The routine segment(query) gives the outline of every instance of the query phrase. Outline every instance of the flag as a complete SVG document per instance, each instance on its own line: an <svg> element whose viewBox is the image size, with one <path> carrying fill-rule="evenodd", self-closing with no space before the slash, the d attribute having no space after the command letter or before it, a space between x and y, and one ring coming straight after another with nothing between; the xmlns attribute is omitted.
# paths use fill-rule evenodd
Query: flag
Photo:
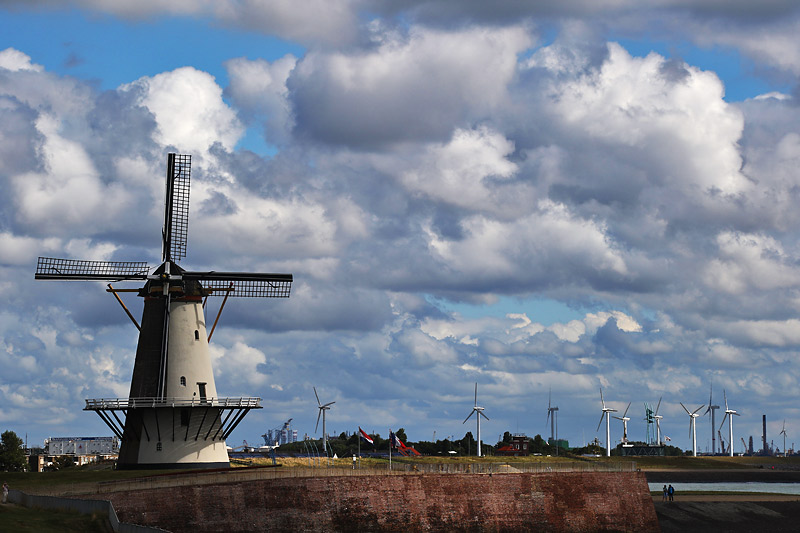
<svg viewBox="0 0 800 533"><path fill-rule="evenodd" d="M392 447L399 448L405 448L405 446L396 435L392 432L390 432L390 436L389 439Z"/></svg>
<svg viewBox="0 0 800 533"><path fill-rule="evenodd" d="M669 436L665 436L665 441L671 441L671 438Z"/></svg>
<svg viewBox="0 0 800 533"><path fill-rule="evenodd" d="M359 427L360 438L366 442L372 445L374 445L374 441L373 440L364 430Z"/></svg>

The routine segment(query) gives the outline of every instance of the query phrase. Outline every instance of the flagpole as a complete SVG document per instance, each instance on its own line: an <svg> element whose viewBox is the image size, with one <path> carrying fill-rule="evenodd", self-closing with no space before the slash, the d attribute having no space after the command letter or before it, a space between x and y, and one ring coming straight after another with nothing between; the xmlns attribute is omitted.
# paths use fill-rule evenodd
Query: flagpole
<svg viewBox="0 0 800 533"><path fill-rule="evenodd" d="M391 472L392 468L392 444L393 446L392 437L392 431L390 428L389 437L389 469Z"/></svg>
<svg viewBox="0 0 800 533"><path fill-rule="evenodd" d="M361 434L361 429L359 425L358 432L358 455L359 469L360 467L361 452L360 449L360 443L362 439Z"/></svg>

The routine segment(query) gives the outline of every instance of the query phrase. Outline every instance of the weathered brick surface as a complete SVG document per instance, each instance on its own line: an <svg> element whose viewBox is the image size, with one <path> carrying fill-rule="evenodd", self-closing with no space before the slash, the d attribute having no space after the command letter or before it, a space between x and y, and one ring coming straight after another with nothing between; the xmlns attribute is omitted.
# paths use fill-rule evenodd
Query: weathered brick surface
<svg viewBox="0 0 800 533"><path fill-rule="evenodd" d="M644 475L637 473L463 474L343 477L292 478L112 493L98 497L111 499L122 521L162 527L175 532L324 531L497 531L659 531L655 510Z"/></svg>

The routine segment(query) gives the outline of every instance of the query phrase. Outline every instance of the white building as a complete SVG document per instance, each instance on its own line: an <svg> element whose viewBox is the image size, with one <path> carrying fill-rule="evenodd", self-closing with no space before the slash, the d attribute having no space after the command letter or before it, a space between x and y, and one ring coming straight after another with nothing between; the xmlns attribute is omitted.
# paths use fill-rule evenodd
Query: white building
<svg viewBox="0 0 800 533"><path fill-rule="evenodd" d="M119 442L117 437L52 437L45 440L45 446L46 454L51 456L70 455L80 456L85 455L116 455L119 451Z"/></svg>

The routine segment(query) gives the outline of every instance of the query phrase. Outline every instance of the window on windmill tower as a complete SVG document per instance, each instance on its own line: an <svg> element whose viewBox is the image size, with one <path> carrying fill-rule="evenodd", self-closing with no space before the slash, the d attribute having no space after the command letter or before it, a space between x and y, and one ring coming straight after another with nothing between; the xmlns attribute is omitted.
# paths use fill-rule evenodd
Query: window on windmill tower
<svg viewBox="0 0 800 533"><path fill-rule="evenodd" d="M181 376L180 379L180 385L185 386L186 386L186 380L185 376Z"/></svg>
<svg viewBox="0 0 800 533"><path fill-rule="evenodd" d="M194 335L195 333L195 340L199 340L199 330L195 330Z"/></svg>
<svg viewBox="0 0 800 533"><path fill-rule="evenodd" d="M157 442L156 447L156 451L162 451L162 444L161 442Z"/></svg>

